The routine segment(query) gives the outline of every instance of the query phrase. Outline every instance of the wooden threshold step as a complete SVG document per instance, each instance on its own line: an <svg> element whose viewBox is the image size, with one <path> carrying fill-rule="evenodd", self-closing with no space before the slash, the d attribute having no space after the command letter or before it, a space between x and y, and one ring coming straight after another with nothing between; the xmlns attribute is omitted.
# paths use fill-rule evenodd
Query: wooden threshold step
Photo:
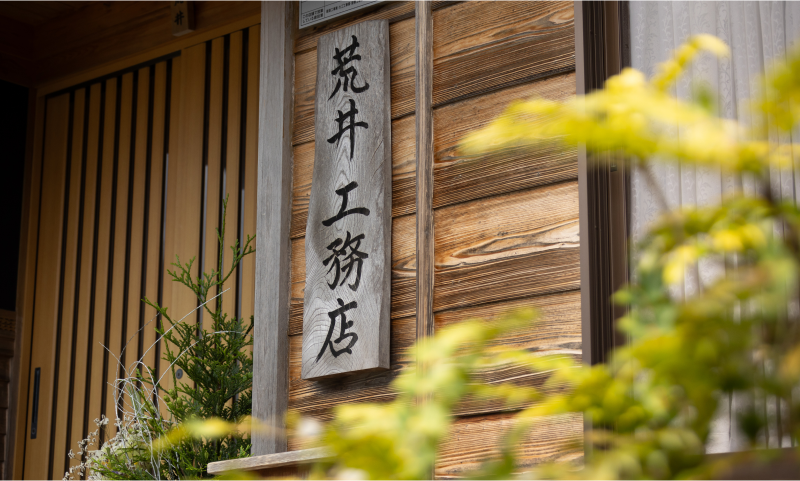
<svg viewBox="0 0 800 481"><path fill-rule="evenodd" d="M217 475L236 470L241 471L249 471L304 464L308 464L329 458L333 456L327 448L320 447L258 456L209 463L208 468L208 474Z"/></svg>

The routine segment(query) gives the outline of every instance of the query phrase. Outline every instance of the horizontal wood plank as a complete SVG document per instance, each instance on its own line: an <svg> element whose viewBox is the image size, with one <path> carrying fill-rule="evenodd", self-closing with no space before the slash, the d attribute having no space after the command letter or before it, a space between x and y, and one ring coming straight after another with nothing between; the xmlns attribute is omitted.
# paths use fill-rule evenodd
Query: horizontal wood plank
<svg viewBox="0 0 800 481"><path fill-rule="evenodd" d="M434 216L436 261L435 268L434 311L579 289L578 182L566 182L544 187L436 209Z"/></svg>
<svg viewBox="0 0 800 481"><path fill-rule="evenodd" d="M509 149L490 155L465 156L458 151L459 142L468 133L483 127L500 115L507 105L516 100L538 97L554 100L564 100L575 93L575 76L571 73L502 90L491 94L445 106L434 110L434 208L548 184L577 179L577 152L573 149L565 150L555 145L547 145L531 149L517 148ZM392 121L393 192L392 205L392 217L413 213L415 209L415 164L414 115ZM314 156L314 142L294 146L294 168L291 237L296 238L304 235L312 180Z"/></svg>
<svg viewBox="0 0 800 481"><path fill-rule="evenodd" d="M302 354L302 334L289 336L289 409L322 420L329 420L332 416L332 410L335 406L347 403L370 402L381 402L393 400L394 394L390 388L390 384L399 373L409 367L413 360L407 351L415 342L415 317L392 319L392 332L390 356L390 369L386 371L373 371L354 374L339 378L315 380L301 380ZM289 451L306 447L301 439L289 436Z"/></svg>
<svg viewBox="0 0 800 481"><path fill-rule="evenodd" d="M451 7L434 11L434 49L433 104L439 106L553 75L574 70L574 41L573 6L571 2L464 2ZM412 17L390 25L392 94L392 118L396 119L414 112L414 22ZM296 145L313 140L316 63L316 50L312 49L295 55L295 120L292 143Z"/></svg>
<svg viewBox="0 0 800 481"><path fill-rule="evenodd" d="M577 228L577 182L567 182L546 187L438 209L435 214L437 287L434 291L434 306L447 308L478 305L500 300L527 298L542 294L578 289ZM392 364L394 370L403 366L398 349L404 349L413 342L413 330L403 334L399 322L414 314L414 216L395 218L393 226L393 310ZM342 383L355 383L352 389L344 389L334 380L325 384L305 383L303 389L290 380L290 408L323 416L332 405L357 399L386 400L392 398L387 386L394 375L386 374L357 377ZM548 316L560 319L532 335L555 339L548 350L580 358L579 300L573 291L571 301L551 301L564 306L550 308ZM290 334L299 339L302 332L303 293L305 266L304 238L292 241L292 290ZM485 305L471 309L443 311L437 315L437 324L445 325L469 317L490 317L502 311L528 304L527 299L507 305ZM467 414L497 410L501 407L466 401L456 412ZM521 374L513 370L506 372L488 372L481 375L488 380L510 379ZM299 347L290 343L290 373L294 362L299 365ZM546 377L527 374L522 382L540 386ZM543 340L513 340L515 347L521 343L546 345ZM330 397L331 389L343 396L339 401ZM372 392L361 393L364 384L371 386ZM297 394L308 388L311 394ZM566 330L556 336L554 329Z"/></svg>
<svg viewBox="0 0 800 481"><path fill-rule="evenodd" d="M434 315L436 333L448 326L470 319L480 319L488 323L518 309L536 308L540 314L533 326L512 331L499 338L493 345L504 348L527 350L542 355L568 356L580 364L581 353L580 291L572 291L552 295L520 299L440 312ZM521 366L493 366L475 374L480 381L490 383L500 383L509 382L516 385L536 388L548 393L554 393L562 390L563 386L543 386L552 373L534 373ZM529 404L520 404L508 405L502 402L466 398L453 409L457 416L475 415L503 411L509 411L527 407Z"/></svg>
<svg viewBox="0 0 800 481"><path fill-rule="evenodd" d="M208 474L221 474L235 470L240 471L249 471L316 462L327 459L332 455L326 448L312 448L308 449L292 451L235 459L214 462L208 464Z"/></svg>
<svg viewBox="0 0 800 481"><path fill-rule="evenodd" d="M464 136L486 126L502 113L512 102L532 98L542 98L555 101L563 101L575 95L576 84L574 72L505 89L486 95L447 105L434 110L434 208L548 184L577 179L577 153L575 149L565 149L558 145L544 145L533 148L511 148L487 155L466 156L459 151L459 145Z"/></svg>
<svg viewBox="0 0 800 481"><path fill-rule="evenodd" d="M465 2L451 8L440 10L434 13L434 42L433 104L436 106L547 76L553 72L563 72L575 69L573 2Z"/></svg>
<svg viewBox="0 0 800 481"><path fill-rule="evenodd" d="M482 463L498 458L500 445L503 437L514 424L514 416L510 414L496 414L459 419L455 422L448 437L440 446L436 461L435 479L456 479L466 477L480 468ZM583 418L579 413L542 418L521 443L517 452L518 472L524 472L545 462L579 462L583 456L583 447L578 443L583 433Z"/></svg>
<svg viewBox="0 0 800 481"><path fill-rule="evenodd" d="M380 402L393 400L394 396L389 384L412 360L406 351L415 341L415 317L392 320L391 371L349 376L340 380L306 381L300 379L301 352L302 336L298 332L289 339L290 372L289 409L324 421L331 418L331 409L338 404L357 402ZM527 349L539 352L543 355L562 354L580 361L581 336L580 325L580 296L578 290L554 295L522 299L442 312L435 315L436 330L468 319L479 318L491 322L499 316L519 308L536 307L542 313L534 329L523 329L509 333L497 341L497 345L515 349ZM479 373L479 378L489 382L512 382L518 385L542 387L549 374L533 374L521 368L512 369L500 366ZM519 409L523 405L505 406L500 403L466 399L453 409L457 416L484 414L505 410ZM289 449L299 449L307 447L301 439L289 437ZM550 386L544 391L550 393L559 391L561 386Z"/></svg>

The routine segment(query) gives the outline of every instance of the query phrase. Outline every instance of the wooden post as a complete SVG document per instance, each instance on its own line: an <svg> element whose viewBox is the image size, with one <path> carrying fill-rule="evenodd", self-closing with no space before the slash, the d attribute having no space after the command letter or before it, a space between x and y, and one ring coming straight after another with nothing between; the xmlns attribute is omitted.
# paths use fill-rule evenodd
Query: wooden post
<svg viewBox="0 0 800 481"><path fill-rule="evenodd" d="M416 53L415 83L416 185L416 336L417 342L434 334L433 298L434 280L434 225L432 201L433 191L433 128L432 105L433 61L433 27L431 2L421 1L416 3L415 21ZM422 375L425 371L425 367L417 361L417 374ZM432 467L429 474L430 480L434 478L436 468ZM427 398L417 400L421 403L426 402Z"/></svg>
<svg viewBox="0 0 800 481"><path fill-rule="evenodd" d="M253 415L267 424L272 429L253 434L252 456L283 452L287 449L284 421L288 400L288 337L290 278L290 257L291 177L292 161L291 130L293 122L292 96L293 88L293 2L279 2L263 1L262 6L259 122L256 262L254 348Z"/></svg>
<svg viewBox="0 0 800 481"><path fill-rule="evenodd" d="M433 120L432 116L433 28L431 2L417 2L416 7L416 166L416 261L417 265L416 280L416 339L418 340L434 334L433 299L434 277L434 228L432 203L433 185Z"/></svg>

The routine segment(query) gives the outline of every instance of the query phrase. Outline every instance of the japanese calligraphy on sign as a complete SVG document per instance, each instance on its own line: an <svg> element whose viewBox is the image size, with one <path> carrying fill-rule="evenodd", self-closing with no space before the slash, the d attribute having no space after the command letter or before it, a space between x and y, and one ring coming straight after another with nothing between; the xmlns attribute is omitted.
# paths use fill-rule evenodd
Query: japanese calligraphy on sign
<svg viewBox="0 0 800 481"><path fill-rule="evenodd" d="M194 31L195 27L193 2L189 1L170 1L170 19L173 36L180 36Z"/></svg>
<svg viewBox="0 0 800 481"><path fill-rule="evenodd" d="M306 282L304 296L302 379L314 379L354 372L389 368L391 248L391 147L389 31L386 19L359 23L320 37L317 48L318 56L315 113L315 158L306 234Z"/></svg>

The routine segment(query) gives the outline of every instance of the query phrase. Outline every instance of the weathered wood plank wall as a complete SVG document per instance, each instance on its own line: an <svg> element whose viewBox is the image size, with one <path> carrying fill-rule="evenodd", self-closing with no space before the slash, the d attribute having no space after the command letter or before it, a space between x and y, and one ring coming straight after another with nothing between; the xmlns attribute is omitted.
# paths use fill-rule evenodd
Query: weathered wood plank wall
<svg viewBox="0 0 800 481"><path fill-rule="evenodd" d="M140 303L145 296L166 306L177 320L197 307L194 295L182 286L175 286L165 271L178 254L183 263L197 255L194 271L215 269L218 249L214 229L221 224L222 198L229 195L226 242L255 233L255 188L260 24L185 49L178 56L41 99L44 110L32 172L32 196L28 241L33 260L27 263L24 330L20 356L22 373L16 437L15 478L60 479L66 469L78 461L67 459L67 451L95 427L93 420L103 414L113 419L118 408L111 382L118 377L116 355L129 369L140 359L162 375L168 367L162 359L163 344L156 344L154 310ZM221 299L230 314L250 318L254 310L255 258L247 258ZM39 366L41 373L37 439L30 439L33 370ZM200 323L199 315L189 315L185 322ZM164 387L171 386L171 376L165 376Z"/></svg>
<svg viewBox="0 0 800 481"><path fill-rule="evenodd" d="M290 378L289 409L323 420L330 419L332 408L340 403L386 401L394 398L388 384L412 361L406 352L416 338L415 307L415 105L414 72L415 66L414 5L409 2L388 5L374 11L300 32L295 44L294 164L291 235L291 301L289 335ZM505 344L581 359L577 165L576 152L545 146L533 152L511 149L489 156L465 157L457 151L458 141L467 133L488 124L511 101L536 95L559 101L575 94L573 2L441 2L433 11L434 246L435 250L433 304L436 329L473 317L489 318L520 306L538 306L544 317L533 332L519 332L501 341ZM349 376L337 380L305 381L300 378L303 300L305 276L304 237L314 158L314 110L316 67L316 43L318 36L347 24L373 18L390 19L393 193L392 258L392 322L391 371ZM457 409L456 434L444 446L434 474L442 478L456 477L492 454L493 445L515 409L466 399ZM543 460L580 457L583 453L559 450L558 441L582 431L581 417L568 416L549 420L522 447L522 464L529 467ZM506 371L480 373L485 379L541 386L546 376ZM305 448L300 439L289 437L289 450Z"/></svg>

